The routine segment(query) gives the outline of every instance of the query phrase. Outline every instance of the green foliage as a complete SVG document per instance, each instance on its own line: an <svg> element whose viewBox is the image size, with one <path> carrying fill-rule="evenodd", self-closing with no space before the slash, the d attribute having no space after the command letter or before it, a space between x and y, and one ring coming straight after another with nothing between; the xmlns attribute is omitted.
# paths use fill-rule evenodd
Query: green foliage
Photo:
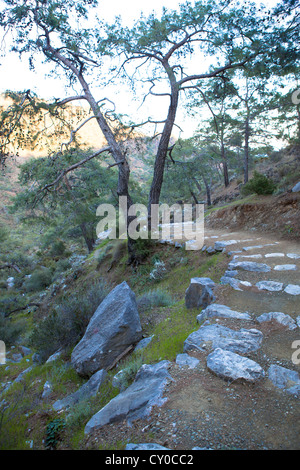
<svg viewBox="0 0 300 470"><path fill-rule="evenodd" d="M27 292L33 292L40 291L44 289L50 285L53 277L52 272L49 268L37 268L32 274L24 283L24 287Z"/></svg>
<svg viewBox="0 0 300 470"><path fill-rule="evenodd" d="M43 360L47 359L53 353L62 348L69 348L75 345L81 338L85 331L90 319L99 305L108 293L107 287L104 281L100 281L91 286L87 292L74 292L65 296L51 313L36 326L31 335L30 342L33 347L38 350Z"/></svg>
<svg viewBox="0 0 300 470"><path fill-rule="evenodd" d="M242 187L241 192L244 196L254 193L260 195L267 195L271 194L275 191L276 187L275 183L264 175L261 174L254 170L254 174L252 178Z"/></svg>
<svg viewBox="0 0 300 470"><path fill-rule="evenodd" d="M47 424L46 431L45 447L48 449L52 450L56 449L58 442L59 441L61 432L63 431L66 425L65 421L66 420L57 418L51 421Z"/></svg>
<svg viewBox="0 0 300 470"><path fill-rule="evenodd" d="M3 313L2 315L0 312L0 339L5 343L7 347L15 344L16 341L19 337L24 327L24 321L20 320L18 321L14 321L13 322L11 318L6 318Z"/></svg>
<svg viewBox="0 0 300 470"><path fill-rule="evenodd" d="M66 251L66 247L65 243L61 240L55 240L50 250L50 255L54 256L60 256L64 255L65 251Z"/></svg>
<svg viewBox="0 0 300 470"><path fill-rule="evenodd" d="M148 291L137 299L138 309L140 313L151 309L154 307L160 307L171 306L174 301L170 294L158 288L158 289Z"/></svg>

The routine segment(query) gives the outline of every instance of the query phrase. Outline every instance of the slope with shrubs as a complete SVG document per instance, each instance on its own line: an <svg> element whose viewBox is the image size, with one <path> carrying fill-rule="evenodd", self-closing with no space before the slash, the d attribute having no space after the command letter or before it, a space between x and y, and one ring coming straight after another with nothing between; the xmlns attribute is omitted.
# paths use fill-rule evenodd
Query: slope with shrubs
<svg viewBox="0 0 300 470"><path fill-rule="evenodd" d="M123 368L123 388L130 384L142 363L153 363L163 359L174 360L177 354L182 351L184 339L196 328L196 311L185 309L184 294L192 276L208 276L217 282L223 273L226 261L222 253L211 256L157 243L148 245L144 250L144 262L135 269L127 265L127 257L123 242L105 240L80 264L66 271L60 282L53 283L41 292L40 305L8 316L12 325L16 325L21 321L26 321L26 328L22 330L18 340L16 335L10 340L7 357L12 359L12 354L21 351L21 344L31 348L31 352L18 363L8 362L8 367L0 367L0 381L2 388L30 366L33 366L24 377L23 382L13 384L4 396L0 408L0 433L1 449L47 448L47 443L52 442L54 448L78 449L87 447L82 431L89 418L120 391L112 385L112 377ZM109 374L109 380L94 399L79 404L68 413L57 414L50 408L54 401L76 390L84 382L69 365L72 349L82 336L90 318L101 301L113 287L126 280L136 295L144 336L152 336L152 342L144 349L128 355ZM51 383L51 392L47 400L41 400L45 382ZM45 362L48 357L59 349L62 353L56 361L49 363ZM155 271L158 261L164 268L159 276L150 275ZM33 353L38 353L41 364L32 363ZM107 449L117 444L107 441Z"/></svg>

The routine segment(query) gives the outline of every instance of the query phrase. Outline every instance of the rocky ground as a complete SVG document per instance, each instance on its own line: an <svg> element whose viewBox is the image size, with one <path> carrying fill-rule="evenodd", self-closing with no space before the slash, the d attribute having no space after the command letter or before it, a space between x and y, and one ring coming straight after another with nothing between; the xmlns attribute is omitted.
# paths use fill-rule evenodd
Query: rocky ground
<svg viewBox="0 0 300 470"><path fill-rule="evenodd" d="M273 364L300 373L299 356L291 345L300 340L299 326L296 321L300 314L299 305L299 294L284 292L287 285L300 286L300 251L298 242L278 240L273 237L244 232L227 232L212 230L206 232L205 245L214 247L215 241L233 240L225 249L230 253L228 264L248 261L266 265L271 269L267 272L251 271L235 266L237 273L233 278L246 283L237 285L221 284L214 289L216 303L225 305L239 312L249 312L251 320L245 320L213 317L208 320L210 324L223 325L237 331L242 328L259 330L263 334L262 347L245 355L260 365L265 373L265 377L252 383L241 380L224 379L213 373L207 368L207 357L210 350L189 350L189 355L199 360L198 365L192 369L187 366L181 366L174 362L170 363L169 372L172 378L165 390L164 396L167 401L160 407L154 407L148 419L138 420L129 425L125 421L107 425L85 438L85 447L92 448L101 445L105 446L105 441L150 442L158 444L174 450L188 450L196 447L210 449L299 449L300 441L300 415L299 398L274 384L268 377L268 368ZM260 315L268 312L281 312L289 315L296 325L292 330L275 320L260 323L256 320ZM274 281L282 283L281 289L274 292L259 288L255 285L261 281ZM294 384L287 382L286 388Z"/></svg>

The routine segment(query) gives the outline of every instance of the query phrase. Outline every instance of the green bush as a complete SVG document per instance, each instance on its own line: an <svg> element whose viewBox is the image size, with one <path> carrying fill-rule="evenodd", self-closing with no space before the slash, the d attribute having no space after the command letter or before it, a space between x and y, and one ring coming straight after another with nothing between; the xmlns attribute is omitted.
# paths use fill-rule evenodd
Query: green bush
<svg viewBox="0 0 300 470"><path fill-rule="evenodd" d="M55 240L52 245L51 249L50 250L50 254L53 256L60 256L64 255L66 250L66 246L64 242L60 240Z"/></svg>
<svg viewBox="0 0 300 470"><path fill-rule="evenodd" d="M174 303L173 299L171 295L159 289L155 289L157 290L152 290L144 294L137 299L137 302L139 313L149 310L154 307L159 307L170 306Z"/></svg>
<svg viewBox="0 0 300 470"><path fill-rule="evenodd" d="M267 195L271 194L275 191L276 187L275 183L270 179L264 175L261 174L254 170L254 174L252 178L242 187L241 191L244 196L255 193L255 194L262 195Z"/></svg>
<svg viewBox="0 0 300 470"><path fill-rule="evenodd" d="M41 291L50 285L52 281L52 271L48 268L37 268L32 274L24 283L24 287L27 292Z"/></svg>
<svg viewBox="0 0 300 470"><path fill-rule="evenodd" d="M89 291L85 293L76 293L68 294L52 312L36 326L31 335L30 340L31 346L37 350L41 356L42 360L46 360L48 357L59 349L74 346L82 338L90 319L99 305L108 293L107 285L102 281L99 282L90 287Z"/></svg>
<svg viewBox="0 0 300 470"><path fill-rule="evenodd" d="M24 321L18 320L20 321L14 321L14 322L9 318L5 318L4 314L0 314L0 340L4 341L5 345L8 346L14 345L16 341L19 337L24 327Z"/></svg>

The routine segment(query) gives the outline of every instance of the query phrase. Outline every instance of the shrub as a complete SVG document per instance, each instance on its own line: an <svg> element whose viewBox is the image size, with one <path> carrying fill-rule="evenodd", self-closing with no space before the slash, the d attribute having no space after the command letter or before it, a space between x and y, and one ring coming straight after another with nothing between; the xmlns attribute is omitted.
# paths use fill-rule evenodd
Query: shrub
<svg viewBox="0 0 300 470"><path fill-rule="evenodd" d="M254 174L252 178L242 187L241 191L244 196L254 193L260 195L266 195L271 194L275 191L276 187L275 183L270 179L264 175L261 174L254 170Z"/></svg>
<svg viewBox="0 0 300 470"><path fill-rule="evenodd" d="M48 268L37 268L32 274L24 283L24 287L26 291L30 292L35 291L39 291L44 289L50 285L52 281L52 273L50 269Z"/></svg>
<svg viewBox="0 0 300 470"><path fill-rule="evenodd" d="M150 276L149 274L150 279L154 280L154 281L163 279L164 276L166 272L165 263L162 261L156 261L154 265L154 269L150 272Z"/></svg>
<svg viewBox="0 0 300 470"><path fill-rule="evenodd" d="M139 312L142 312L150 309L154 307L160 307L169 306L173 304L173 299L171 295L159 289L155 289L157 290L152 290L146 293L137 299L137 303Z"/></svg>
<svg viewBox="0 0 300 470"><path fill-rule="evenodd" d="M5 346L10 346L14 344L20 335L23 330L24 326L24 322L23 321L11 322L13 321L9 318L5 318L4 314L0 314L0 339L7 345Z"/></svg>
<svg viewBox="0 0 300 470"><path fill-rule="evenodd" d="M73 346L80 340L84 333L91 317L108 292L106 285L102 280L93 285L87 293L72 293L63 298L53 311L35 327L30 339L31 346L38 350L42 360L46 360L48 357L59 349Z"/></svg>
<svg viewBox="0 0 300 470"><path fill-rule="evenodd" d="M63 256L66 250L66 246L64 242L60 240L55 240L57 241L54 241L51 248L50 253L53 256Z"/></svg>

